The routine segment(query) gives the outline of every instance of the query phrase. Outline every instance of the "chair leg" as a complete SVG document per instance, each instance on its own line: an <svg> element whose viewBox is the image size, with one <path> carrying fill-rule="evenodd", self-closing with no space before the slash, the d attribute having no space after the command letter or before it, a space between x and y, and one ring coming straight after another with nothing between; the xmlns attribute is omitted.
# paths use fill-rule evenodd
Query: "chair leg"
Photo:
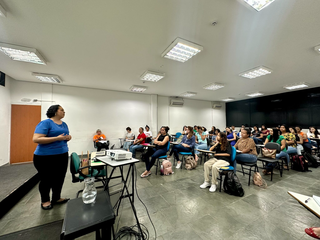
<svg viewBox="0 0 320 240"><path fill-rule="evenodd" d="M273 171L274 167L272 167L271 172L271 182L273 178Z"/></svg>
<svg viewBox="0 0 320 240"><path fill-rule="evenodd" d="M223 176L220 172L220 187L219 192L221 192L222 184L222 178Z"/></svg>
<svg viewBox="0 0 320 240"><path fill-rule="evenodd" d="M249 177L248 186L250 186L250 182L251 176L252 166L250 166L249 171Z"/></svg>
<svg viewBox="0 0 320 240"><path fill-rule="evenodd" d="M243 176L245 176L244 169L243 170L243 165L241 164Z"/></svg>
<svg viewBox="0 0 320 240"><path fill-rule="evenodd" d="M159 159L160 158L156 159L157 163L156 164L156 176L158 172Z"/></svg>

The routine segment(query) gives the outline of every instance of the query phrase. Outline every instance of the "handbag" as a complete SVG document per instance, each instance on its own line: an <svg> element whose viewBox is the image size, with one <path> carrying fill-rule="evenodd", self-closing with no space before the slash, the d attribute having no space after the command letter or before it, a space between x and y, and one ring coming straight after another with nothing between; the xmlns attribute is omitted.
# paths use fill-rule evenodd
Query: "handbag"
<svg viewBox="0 0 320 240"><path fill-rule="evenodd" d="M270 158L275 159L276 157L276 149L271 149L263 148L261 149L262 151L262 155L267 158Z"/></svg>
<svg viewBox="0 0 320 240"><path fill-rule="evenodd" d="M267 184L266 182L262 177L259 172L255 172L253 178L253 184L263 188L267 188Z"/></svg>

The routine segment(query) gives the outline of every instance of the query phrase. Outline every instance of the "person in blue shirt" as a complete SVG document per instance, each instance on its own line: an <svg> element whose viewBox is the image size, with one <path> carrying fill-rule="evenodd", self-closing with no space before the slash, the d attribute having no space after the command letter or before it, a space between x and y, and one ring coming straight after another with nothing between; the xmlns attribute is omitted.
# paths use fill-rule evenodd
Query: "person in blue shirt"
<svg viewBox="0 0 320 240"><path fill-rule="evenodd" d="M65 203L70 199L66 198L61 198L61 192L68 164L68 147L67 142L71 140L71 135L69 135L68 125L61 120L65 115L64 109L59 105L54 105L48 108L46 115L47 115L48 119L41 121L36 127L33 137L33 142L38 144L34 154L33 163L39 174L40 178L39 190L41 197L41 208L45 210L52 209L54 204L60 204ZM52 190L52 198L50 203L50 190Z"/></svg>
<svg viewBox="0 0 320 240"><path fill-rule="evenodd" d="M173 154L177 161L177 165L176 168L180 168L181 166L181 161L179 161L179 152L192 152L194 148L195 144L195 137L193 133L193 128L190 126L188 126L187 131L187 135L184 135L183 139L182 140L179 144L173 146L169 155L168 156L169 159Z"/></svg>

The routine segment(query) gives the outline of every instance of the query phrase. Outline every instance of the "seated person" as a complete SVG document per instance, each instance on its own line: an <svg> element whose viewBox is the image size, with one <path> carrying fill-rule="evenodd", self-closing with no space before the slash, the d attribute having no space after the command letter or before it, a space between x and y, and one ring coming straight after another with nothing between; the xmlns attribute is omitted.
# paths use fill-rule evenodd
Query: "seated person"
<svg viewBox="0 0 320 240"><path fill-rule="evenodd" d="M245 127L241 127L240 131L237 133L237 137L240 138L241 138L241 133L244 128L245 130Z"/></svg>
<svg viewBox="0 0 320 240"><path fill-rule="evenodd" d="M227 127L226 128L226 132L227 138L231 146L234 146L236 143L237 137L235 132L233 132L231 128Z"/></svg>
<svg viewBox="0 0 320 240"><path fill-rule="evenodd" d="M194 135L198 130L198 126L196 124L193 129Z"/></svg>
<svg viewBox="0 0 320 240"><path fill-rule="evenodd" d="M99 128L98 130L97 128L96 135L94 135L93 140L95 143L96 148L97 146L97 150L98 152L101 151L102 148L109 149L109 145L106 139L106 137Z"/></svg>
<svg viewBox="0 0 320 240"><path fill-rule="evenodd" d="M157 146L153 148L149 148L147 153L146 156L146 162L145 160L146 169L141 175L142 178L148 177L151 173L151 169L154 165L155 162L158 157L165 156L167 152L167 149L169 141L169 137L168 133L169 127L162 127L160 130L160 132L154 141L154 145ZM150 159L150 155L151 157L151 162Z"/></svg>
<svg viewBox="0 0 320 240"><path fill-rule="evenodd" d="M263 136L262 140L263 140L264 143L266 139L270 132L266 127L265 125L261 125L261 132Z"/></svg>
<svg viewBox="0 0 320 240"><path fill-rule="evenodd" d="M199 126L198 125L198 130L195 134L196 138L195 151L195 160L198 161L199 150L198 152L197 150L199 149L204 150L208 150L208 145L206 137L207 137L206 133L203 131L203 127Z"/></svg>
<svg viewBox="0 0 320 240"><path fill-rule="evenodd" d="M181 167L181 160L180 162L178 153L181 152L192 152L195 145L195 137L193 133L193 128L190 126L188 126L187 133L187 135L185 135L180 143L181 144L173 145L173 146L168 156L168 160L174 153L174 157L177 161L176 169Z"/></svg>
<svg viewBox="0 0 320 240"><path fill-rule="evenodd" d="M213 142L217 142L216 139L217 135L220 133L220 129L216 129L214 135L213 133L212 140Z"/></svg>
<svg viewBox="0 0 320 240"><path fill-rule="evenodd" d="M302 144L303 144L302 137L301 139L297 133L296 129L294 127L290 127L289 130L295 137L295 140L297 152L298 155L302 155L301 151L303 151L304 150Z"/></svg>
<svg viewBox="0 0 320 240"><path fill-rule="evenodd" d="M287 154L297 154L297 148L296 139L295 135L291 133L288 127L284 124L283 123L280 127L280 131L282 136L285 138L287 146Z"/></svg>
<svg viewBox="0 0 320 240"><path fill-rule="evenodd" d="M236 130L234 125L231 126L232 132L237 133L237 130Z"/></svg>
<svg viewBox="0 0 320 240"><path fill-rule="evenodd" d="M253 139L250 138L251 131L247 128L241 130L241 137L234 146L236 149L242 152L241 154L237 154L236 157L236 163L256 163L257 161L257 155L256 146L253 140Z"/></svg>
<svg viewBox="0 0 320 240"><path fill-rule="evenodd" d="M302 140L303 141L303 145L302 143L305 152L307 152L311 154L312 150L312 146L308 139L306 134L301 131L302 130L301 127L298 126L296 127L295 128L297 132L297 133Z"/></svg>
<svg viewBox="0 0 320 240"><path fill-rule="evenodd" d="M182 135L187 135L187 126L183 126Z"/></svg>
<svg viewBox="0 0 320 240"><path fill-rule="evenodd" d="M310 132L307 133L308 138L315 138L319 139L320 137L320 135L318 131L315 127L310 127ZM318 148L317 141L313 140L311 140L311 145L317 148Z"/></svg>
<svg viewBox="0 0 320 240"><path fill-rule="evenodd" d="M217 179L219 176L219 170L221 167L228 166L230 165L231 157L230 159L231 153L232 151L231 146L227 140L227 137L225 133L219 133L217 137L217 143L209 149L211 150L209 151L216 151L215 155L214 153L214 158L208 160L204 165L204 176L205 180L203 184L199 186L201 187L199 188L205 188L210 187L209 191L211 192L215 192L218 183ZM211 171L212 175L212 180L210 184L210 182L209 175Z"/></svg>
<svg viewBox="0 0 320 240"><path fill-rule="evenodd" d="M142 143L143 144L145 143L146 135L145 136L144 131L143 127L140 127L139 130L139 134L137 138L129 148L130 152L132 152L132 157L135 158L136 156L136 150L142 148L143 148L143 147Z"/></svg>
<svg viewBox="0 0 320 240"><path fill-rule="evenodd" d="M129 151L129 149L130 145L134 142L131 140L134 140L135 136L131 131L131 128L129 127L126 128L127 133L125 135L125 141L123 147L125 150Z"/></svg>
<svg viewBox="0 0 320 240"><path fill-rule="evenodd" d="M145 127L145 131L144 134L146 135L146 139L145 142L147 143L151 143L152 141L152 131L151 133L150 128L147 124Z"/></svg>
<svg viewBox="0 0 320 240"><path fill-rule="evenodd" d="M259 130L257 126L256 125L252 128L254 129L252 133L253 141L254 139L255 144L263 144L264 141L263 140L264 136L263 135Z"/></svg>
<svg viewBox="0 0 320 240"><path fill-rule="evenodd" d="M274 142L279 144L281 148L281 152L277 154L276 155L276 159L280 159L282 157L286 157L288 165L290 160L289 156L286 151L286 143L285 138L281 135L279 135L279 131L277 128L273 128L270 130L270 134L267 138L264 144L265 145L269 142ZM272 169L275 165L275 163L268 163L265 170L263 170L263 173L268 175L272 173L271 172Z"/></svg>
<svg viewBox="0 0 320 240"><path fill-rule="evenodd" d="M206 128L207 127L202 126L202 130L204 134L204 136L205 134L207 139L209 137L209 133Z"/></svg>
<svg viewBox="0 0 320 240"><path fill-rule="evenodd" d="M209 132L209 136L211 139L214 134L215 136L215 130L216 130L215 126L212 126L211 132L210 130Z"/></svg>

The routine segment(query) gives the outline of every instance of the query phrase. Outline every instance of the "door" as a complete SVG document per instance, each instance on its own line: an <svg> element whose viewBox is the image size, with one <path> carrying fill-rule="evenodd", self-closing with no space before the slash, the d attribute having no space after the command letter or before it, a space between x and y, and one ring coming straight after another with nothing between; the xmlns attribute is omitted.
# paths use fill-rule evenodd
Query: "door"
<svg viewBox="0 0 320 240"><path fill-rule="evenodd" d="M24 163L33 161L33 154L36 148L37 144L34 143L32 139L34 131L36 126L41 120L41 106L21 105L12 105L11 110L11 133L10 156L10 163L13 164Z"/></svg>

